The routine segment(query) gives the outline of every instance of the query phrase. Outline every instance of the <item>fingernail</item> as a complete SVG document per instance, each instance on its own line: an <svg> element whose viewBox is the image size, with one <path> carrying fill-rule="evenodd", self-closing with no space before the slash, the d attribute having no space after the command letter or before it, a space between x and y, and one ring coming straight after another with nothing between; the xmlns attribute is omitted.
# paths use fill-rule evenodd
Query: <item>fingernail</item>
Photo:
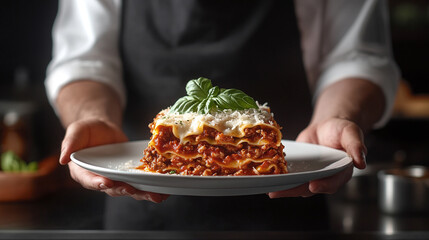
<svg viewBox="0 0 429 240"><path fill-rule="evenodd" d="M150 194L148 197L147 195L147 200L152 201L150 202L155 202Z"/></svg>
<svg viewBox="0 0 429 240"><path fill-rule="evenodd" d="M362 151L361 154L361 158L363 162L364 166L363 164L364 169L367 165L366 159L366 155L364 151Z"/></svg>
<svg viewBox="0 0 429 240"><path fill-rule="evenodd" d="M151 195L148 195L147 200L153 202L153 203L157 203L158 202L154 201Z"/></svg>
<svg viewBox="0 0 429 240"><path fill-rule="evenodd" d="M62 161L64 154L64 153L65 152L61 151L59 159L59 163L62 164L64 164L62 162L64 161Z"/></svg>
<svg viewBox="0 0 429 240"><path fill-rule="evenodd" d="M136 192L130 189L124 188L125 189L121 189L123 190L121 191L123 195L129 195L130 196L134 194Z"/></svg>
<svg viewBox="0 0 429 240"><path fill-rule="evenodd" d="M162 201L164 201L168 199L169 197L169 195L162 195Z"/></svg>
<svg viewBox="0 0 429 240"><path fill-rule="evenodd" d="M279 197L275 195L277 194L273 194L267 193L267 195L270 199L274 199Z"/></svg>
<svg viewBox="0 0 429 240"><path fill-rule="evenodd" d="M103 190L108 189L108 187L103 183L102 182L99 186L100 189Z"/></svg>
<svg viewBox="0 0 429 240"><path fill-rule="evenodd" d="M324 187L319 184L315 185L313 185L309 186L310 195L311 194L316 194L321 193L324 189Z"/></svg>
<svg viewBox="0 0 429 240"><path fill-rule="evenodd" d="M311 193L313 194L317 194L322 192L322 188L318 187L314 187L316 188L311 189Z"/></svg>

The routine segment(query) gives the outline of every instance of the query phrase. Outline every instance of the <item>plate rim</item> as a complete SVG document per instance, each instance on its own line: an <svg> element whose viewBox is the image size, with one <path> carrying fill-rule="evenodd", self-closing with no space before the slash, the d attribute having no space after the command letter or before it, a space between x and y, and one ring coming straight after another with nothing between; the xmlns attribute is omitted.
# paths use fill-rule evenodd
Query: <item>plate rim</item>
<svg viewBox="0 0 429 240"><path fill-rule="evenodd" d="M116 174L123 175L161 176L166 177L176 178L205 179L224 179L239 178L243 179L248 178L274 178L287 175L290 176L294 176L309 173L326 172L324 171L334 170L338 168L342 168L343 169L350 165L353 161L351 157L345 152L341 150L321 145L309 143L302 142L298 142L291 140L281 140L282 144L289 143L312 146L312 147L323 148L340 154L344 154L344 156L332 163L336 163L345 160L348 162L336 168L330 169L323 168L315 170L309 171L294 172L290 172L283 174L261 175L251 175L229 176L211 176L189 175L170 174L166 174L147 172L142 171L140 172L123 171L89 164L80 160L74 156L78 154L82 151L85 151L90 149L93 150L97 148L104 148L110 146L118 145L137 144L145 142L150 140L138 140L136 141L131 141L119 143L115 143L96 146L83 149L72 153L70 156L71 161L84 168L88 170L92 169L103 172Z"/></svg>
<svg viewBox="0 0 429 240"><path fill-rule="evenodd" d="M232 196L261 194L266 193L268 188L277 191L286 190L313 180L331 176L353 164L351 157L343 151L328 147L309 143L305 143L288 140L282 140L282 143L286 145L291 144L308 145L322 150L326 149L333 153L341 155L332 162L320 169L297 172L290 172L285 174L230 176L208 176L188 175L166 174L146 172L128 171L118 169L114 169L103 166L92 165L76 158L76 154L82 151L86 151L90 149L105 148L113 145L126 144L147 144L148 140L139 140L120 143L109 144L88 148L72 153L70 157L73 162L82 167L97 174L113 180L125 182L141 190L176 195L205 196ZM328 168L330 165L342 162L339 166ZM178 179L183 180L172 184L171 182ZM126 146L132 149L134 146Z"/></svg>

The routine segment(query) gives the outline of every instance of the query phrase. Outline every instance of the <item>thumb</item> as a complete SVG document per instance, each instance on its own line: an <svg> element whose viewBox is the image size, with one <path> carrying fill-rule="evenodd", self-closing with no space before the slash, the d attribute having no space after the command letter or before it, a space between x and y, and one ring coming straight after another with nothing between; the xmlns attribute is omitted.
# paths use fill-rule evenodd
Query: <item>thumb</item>
<svg viewBox="0 0 429 240"><path fill-rule="evenodd" d="M314 131L313 127L308 127L302 131L298 136L296 139L297 142L301 142L317 144L318 142L315 130Z"/></svg>
<svg viewBox="0 0 429 240"><path fill-rule="evenodd" d="M364 169L366 166L366 158L367 150L364 144L364 139L362 130L356 125L355 124L349 125L344 128L341 135L341 146L352 158L355 166L360 169Z"/></svg>
<svg viewBox="0 0 429 240"><path fill-rule="evenodd" d="M66 133L64 139L62 142L61 148L61 152L59 160L60 164L64 165L70 162L70 155L74 152L84 148L88 143L88 139L89 137L87 132L78 125L80 124L72 124L67 128Z"/></svg>

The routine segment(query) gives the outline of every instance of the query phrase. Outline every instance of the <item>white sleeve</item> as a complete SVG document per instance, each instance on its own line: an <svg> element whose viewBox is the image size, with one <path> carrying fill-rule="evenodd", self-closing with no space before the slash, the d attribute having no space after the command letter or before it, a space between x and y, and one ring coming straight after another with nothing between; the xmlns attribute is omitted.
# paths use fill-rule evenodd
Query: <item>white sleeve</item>
<svg viewBox="0 0 429 240"><path fill-rule="evenodd" d="M389 17L385 0L346 1L338 0L317 1L307 0L295 1L301 34L305 68L313 94L315 100L321 91L329 85L349 77L363 78L377 84L382 89L386 102L386 107L382 118L373 127L381 127L386 123L392 110L400 75L399 70L393 59L391 48L389 26Z"/></svg>
<svg viewBox="0 0 429 240"><path fill-rule="evenodd" d="M116 91L120 98L122 105L125 105L125 90L122 78L122 67L118 47L121 8L121 4L120 0L63 0L59 2L59 8L57 17L55 21L52 33L53 41L53 57L48 67L45 83L48 98L55 109L55 100L61 88L67 84L77 80L88 79L104 83L110 86Z"/></svg>

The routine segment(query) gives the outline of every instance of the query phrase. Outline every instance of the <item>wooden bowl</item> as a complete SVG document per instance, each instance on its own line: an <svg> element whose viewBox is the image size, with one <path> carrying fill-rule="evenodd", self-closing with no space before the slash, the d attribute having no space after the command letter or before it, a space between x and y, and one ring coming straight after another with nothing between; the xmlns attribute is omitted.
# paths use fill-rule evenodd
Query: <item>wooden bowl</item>
<svg viewBox="0 0 429 240"><path fill-rule="evenodd" d="M18 173L0 172L0 201L5 202L34 200L43 196L56 190L61 186L65 176L59 170L58 156L51 156L39 162L39 168L37 172L25 173Z"/></svg>

